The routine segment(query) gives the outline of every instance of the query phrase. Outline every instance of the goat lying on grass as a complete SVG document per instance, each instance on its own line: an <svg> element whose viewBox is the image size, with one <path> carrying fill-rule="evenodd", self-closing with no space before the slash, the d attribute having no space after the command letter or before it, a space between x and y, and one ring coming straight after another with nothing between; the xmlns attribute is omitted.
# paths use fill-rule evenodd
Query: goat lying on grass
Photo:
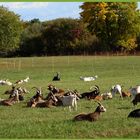
<svg viewBox="0 0 140 140"><path fill-rule="evenodd" d="M112 99L112 95L111 92L109 92L105 93L101 94L101 95L103 99L103 100Z"/></svg>
<svg viewBox="0 0 140 140"><path fill-rule="evenodd" d="M140 118L140 109L136 109L136 110L131 111L128 116L130 119L130 117L135 118Z"/></svg>
<svg viewBox="0 0 140 140"><path fill-rule="evenodd" d="M30 105L28 102L27 105L29 107L45 107L49 108L56 105L57 100L58 101L56 97L52 94L53 95L49 97L48 100L36 101L34 100L36 99L32 99L30 102Z"/></svg>
<svg viewBox="0 0 140 140"><path fill-rule="evenodd" d="M11 86L12 84L8 79L6 80L0 80L0 85L6 85Z"/></svg>
<svg viewBox="0 0 140 140"><path fill-rule="evenodd" d="M102 104L98 102L99 105L97 106L96 110L92 113L84 114L80 114L76 116L75 116L73 120L76 121L81 121L85 120L93 122L93 121L97 121L99 118L101 112L106 112L106 107L105 109L103 105L100 105Z"/></svg>
<svg viewBox="0 0 140 140"><path fill-rule="evenodd" d="M58 71L56 74L57 75L53 77L52 81L60 81L60 75Z"/></svg>
<svg viewBox="0 0 140 140"><path fill-rule="evenodd" d="M82 80L86 82L89 81L93 81L97 79L99 77L96 75L93 77L84 77L80 76L80 80Z"/></svg>
<svg viewBox="0 0 140 140"><path fill-rule="evenodd" d="M89 92L85 92L81 94L81 98L93 99L98 95L100 94L100 90L98 86L96 85L90 88L90 89L94 87L96 88L94 90Z"/></svg>

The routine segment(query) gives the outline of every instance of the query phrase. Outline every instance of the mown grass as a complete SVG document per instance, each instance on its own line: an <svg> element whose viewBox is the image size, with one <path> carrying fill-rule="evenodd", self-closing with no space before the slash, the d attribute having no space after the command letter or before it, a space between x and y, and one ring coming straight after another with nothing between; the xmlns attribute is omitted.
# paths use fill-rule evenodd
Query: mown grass
<svg viewBox="0 0 140 140"><path fill-rule="evenodd" d="M61 57L43 57L21 58L0 58L0 79L8 79L13 82L17 81L16 80L25 78L26 76L30 76L31 79L29 83L22 85L27 88L31 93L26 96L24 101L11 107L0 106L0 138L68 138L66 139L75 138L139 138L140 134L139 119L128 119L127 116L132 109L132 105L129 98L121 100L118 94L113 100L106 100L101 103L107 108L107 112L102 114L99 121L93 123L89 122L72 122L73 117L79 113L86 112L93 112L98 104L93 101L82 100L78 101L78 110L70 112L69 113L68 108L59 107L47 108L27 108L26 103L29 99L35 93L34 89L30 89L34 86L41 87L43 93L45 97L48 93L47 89L47 85L51 83L56 85L57 87L66 89L76 89L81 93L89 90L89 86L90 87L96 84L100 87L102 93L110 90L111 86L118 83L124 86L124 90L127 90L130 86L134 86L140 83L140 65L139 56L112 56L65 56ZM79 76L93 76L98 74L99 78L95 81L89 82L84 82L79 80ZM52 77L58 70L61 74L61 82L52 82ZM0 98L9 98L2 93L6 90L11 88L7 86L0 86L0 91L1 93ZM136 108L140 107L139 103Z"/></svg>

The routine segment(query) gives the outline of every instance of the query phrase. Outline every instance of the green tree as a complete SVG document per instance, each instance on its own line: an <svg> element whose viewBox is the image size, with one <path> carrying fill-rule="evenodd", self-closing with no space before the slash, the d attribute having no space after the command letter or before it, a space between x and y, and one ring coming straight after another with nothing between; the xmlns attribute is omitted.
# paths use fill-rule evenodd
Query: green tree
<svg viewBox="0 0 140 140"><path fill-rule="evenodd" d="M89 2L85 2L81 7L83 11L81 12L81 16L82 20L86 23L88 28L91 33L95 33L102 43L102 50L105 51L127 50L129 50L133 49L137 47L136 40L137 32L138 32L139 18L139 12L138 12L136 3L128 3L112 2L107 3L103 2L97 3L98 2L93 3Z"/></svg>
<svg viewBox="0 0 140 140"><path fill-rule="evenodd" d="M22 30L22 23L21 23L19 15L15 14L15 13L10 11L6 8L2 6L0 6L0 49L1 55L7 55L9 53L14 51L19 47L20 37Z"/></svg>
<svg viewBox="0 0 140 140"><path fill-rule="evenodd" d="M25 22L23 23L24 27L24 29L21 35L20 48L19 50L21 55L24 56L39 55L41 55L43 52L43 46L42 37L41 39L43 28L42 23L35 19L34 21L34 19L28 22Z"/></svg>
<svg viewBox="0 0 140 140"><path fill-rule="evenodd" d="M92 49L94 46L95 41L96 43L98 42L96 37L91 35L83 23L79 20L78 19L62 18L63 19L58 19L43 23L45 24L45 30L43 30L43 34L42 36L44 43L44 48L48 55L58 55L75 54L80 54Z"/></svg>

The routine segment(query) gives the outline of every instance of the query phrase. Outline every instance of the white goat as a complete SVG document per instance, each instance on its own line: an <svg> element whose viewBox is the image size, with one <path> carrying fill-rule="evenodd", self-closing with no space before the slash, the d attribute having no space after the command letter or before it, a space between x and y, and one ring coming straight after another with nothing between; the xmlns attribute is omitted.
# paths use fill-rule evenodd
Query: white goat
<svg viewBox="0 0 140 140"><path fill-rule="evenodd" d="M101 95L103 99L104 100L108 99L112 99L112 95L111 92L109 92L105 93L101 94Z"/></svg>
<svg viewBox="0 0 140 140"><path fill-rule="evenodd" d="M7 79L5 80L0 80L0 85L7 85L11 86L13 84Z"/></svg>
<svg viewBox="0 0 140 140"><path fill-rule="evenodd" d="M140 94L140 86L135 86L137 87L133 87L129 89L129 91L132 96L132 101L139 92Z"/></svg>
<svg viewBox="0 0 140 140"><path fill-rule="evenodd" d="M119 93L121 98L123 99L122 92L122 87L118 84L113 86L112 85L111 92L113 97L114 97L116 93Z"/></svg>
<svg viewBox="0 0 140 140"><path fill-rule="evenodd" d="M68 106L70 111L71 111L71 107L72 108L76 110L77 110L77 99L79 99L76 94L71 94L67 96L61 96L60 99L62 102L63 106Z"/></svg>
<svg viewBox="0 0 140 140"><path fill-rule="evenodd" d="M93 77L84 77L80 76L80 79L84 81L93 81L97 79L99 77L96 75Z"/></svg>
<svg viewBox="0 0 140 140"><path fill-rule="evenodd" d="M28 82L30 78L28 77L27 77L22 81L27 82Z"/></svg>

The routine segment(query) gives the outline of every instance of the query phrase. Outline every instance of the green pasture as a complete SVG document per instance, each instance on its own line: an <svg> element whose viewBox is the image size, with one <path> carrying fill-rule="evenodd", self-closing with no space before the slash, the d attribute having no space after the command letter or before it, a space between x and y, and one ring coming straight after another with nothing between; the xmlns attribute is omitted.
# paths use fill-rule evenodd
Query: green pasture
<svg viewBox="0 0 140 140"><path fill-rule="evenodd" d="M80 122L73 122L72 120L74 116L80 113L87 112L93 112L98 104L94 101L88 101L83 99L78 102L78 110L76 111L69 112L68 108L59 107L47 108L26 108L26 102L34 95L35 91L32 87L34 86L41 87L44 96L46 96L48 92L47 87L48 84L53 84L57 86L55 87L66 89L77 89L81 93L89 90L90 86L97 85L100 87L101 93L108 92L113 84L119 84L123 85L123 90L128 90L132 86L140 84L140 56L64 56L60 57L42 57L20 58L0 58L0 79L8 79L12 82L15 82L17 80L26 78L26 75L30 77L29 83L22 84L21 86L26 88L31 92L25 96L25 101L16 104L10 107L0 106L0 138L59 138L63 139L80 138L140 138L140 119L127 119L127 114L134 109L131 103L131 99L127 98L122 101L118 95L111 100L105 100L101 103L107 108L107 112L101 114L99 121L91 123L86 121ZM98 78L94 81L90 82L84 82L79 79L80 76L94 76L98 74ZM8 98L8 96L3 94L5 90L12 88L8 86L0 86L0 98ZM52 78L56 72L61 72L61 82L52 82ZM140 104L138 104L136 108L140 108Z"/></svg>

